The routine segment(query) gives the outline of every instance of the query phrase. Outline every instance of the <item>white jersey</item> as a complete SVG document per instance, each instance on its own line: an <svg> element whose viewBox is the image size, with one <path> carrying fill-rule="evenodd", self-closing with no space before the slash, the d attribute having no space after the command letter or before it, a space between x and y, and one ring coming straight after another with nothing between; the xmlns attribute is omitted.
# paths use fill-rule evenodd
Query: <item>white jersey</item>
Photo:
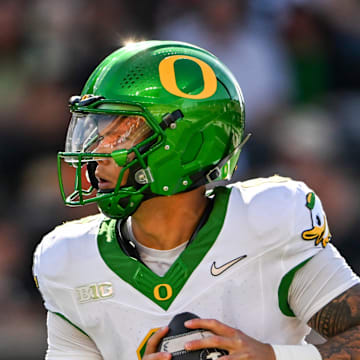
<svg viewBox="0 0 360 360"><path fill-rule="evenodd" d="M277 344L302 344L309 329L306 323L313 314L335 297L355 283L353 278L338 284L329 293L317 298L303 312L297 312L288 304L288 292L295 272L326 247L331 237L320 200L305 184L275 176L270 178L252 180L227 187L217 188L213 208L208 220L190 244L179 256L164 276L158 276L139 261L124 254L119 245L116 235L116 221L99 215L64 224L45 236L35 252L34 265L34 274L48 310L63 317L91 338L105 360L126 359L141 359L147 339L158 328L167 324L175 314L187 311L204 318L214 318L234 327L263 342Z"/></svg>

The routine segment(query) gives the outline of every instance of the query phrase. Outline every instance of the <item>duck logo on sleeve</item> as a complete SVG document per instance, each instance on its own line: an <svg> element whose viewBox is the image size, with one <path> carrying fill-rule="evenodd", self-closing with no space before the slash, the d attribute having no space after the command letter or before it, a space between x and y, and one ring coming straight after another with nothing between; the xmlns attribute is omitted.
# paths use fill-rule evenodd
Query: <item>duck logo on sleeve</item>
<svg viewBox="0 0 360 360"><path fill-rule="evenodd" d="M306 195L306 206L309 210L311 215L312 228L302 232L302 239L309 241L314 240L316 245L321 244L325 248L328 243L331 239L331 235L328 226L326 217L323 211L319 200L318 200L313 192L311 192Z"/></svg>

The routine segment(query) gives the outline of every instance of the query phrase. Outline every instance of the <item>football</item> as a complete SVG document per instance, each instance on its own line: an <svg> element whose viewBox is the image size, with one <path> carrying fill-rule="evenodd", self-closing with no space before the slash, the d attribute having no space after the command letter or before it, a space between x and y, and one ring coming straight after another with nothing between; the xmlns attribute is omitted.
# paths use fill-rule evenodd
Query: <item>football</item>
<svg viewBox="0 0 360 360"><path fill-rule="evenodd" d="M190 351L185 350L184 345L189 341L203 338L212 335L210 331L202 329L189 329L184 326L184 322L193 318L197 318L199 317L189 312L185 312L176 315L169 323L169 331L159 344L158 351L171 352L173 360L214 360L219 358L224 355L228 354L228 352L224 350L212 348Z"/></svg>

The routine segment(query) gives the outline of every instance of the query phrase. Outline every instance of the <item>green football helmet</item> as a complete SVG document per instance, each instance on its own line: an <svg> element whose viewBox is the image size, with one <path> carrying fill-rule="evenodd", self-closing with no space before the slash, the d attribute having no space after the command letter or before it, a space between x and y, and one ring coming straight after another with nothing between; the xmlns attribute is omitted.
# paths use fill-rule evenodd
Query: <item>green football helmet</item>
<svg viewBox="0 0 360 360"><path fill-rule="evenodd" d="M72 115L66 139L65 152L58 152L58 169L61 194L66 205L77 206L95 202L103 213L112 218L124 218L133 213L142 202L156 196L167 196L191 190L205 184L221 180L229 180L234 172L244 138L244 101L239 85L232 74L214 55L203 49L187 43L168 41L143 41L125 46L114 52L102 61L87 81L81 95L71 97L69 101ZM97 173L98 164L108 161L116 165L117 182L110 188L102 185Z"/></svg>

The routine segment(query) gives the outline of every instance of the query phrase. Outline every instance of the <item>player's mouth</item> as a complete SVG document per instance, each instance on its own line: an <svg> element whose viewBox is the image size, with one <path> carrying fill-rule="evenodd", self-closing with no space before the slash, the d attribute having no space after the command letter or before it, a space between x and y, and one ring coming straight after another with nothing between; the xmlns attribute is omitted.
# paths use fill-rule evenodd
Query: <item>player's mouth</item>
<svg viewBox="0 0 360 360"><path fill-rule="evenodd" d="M97 176L98 184L98 188L101 190L109 189L113 189L115 186L115 184L111 181L104 178L98 177Z"/></svg>

